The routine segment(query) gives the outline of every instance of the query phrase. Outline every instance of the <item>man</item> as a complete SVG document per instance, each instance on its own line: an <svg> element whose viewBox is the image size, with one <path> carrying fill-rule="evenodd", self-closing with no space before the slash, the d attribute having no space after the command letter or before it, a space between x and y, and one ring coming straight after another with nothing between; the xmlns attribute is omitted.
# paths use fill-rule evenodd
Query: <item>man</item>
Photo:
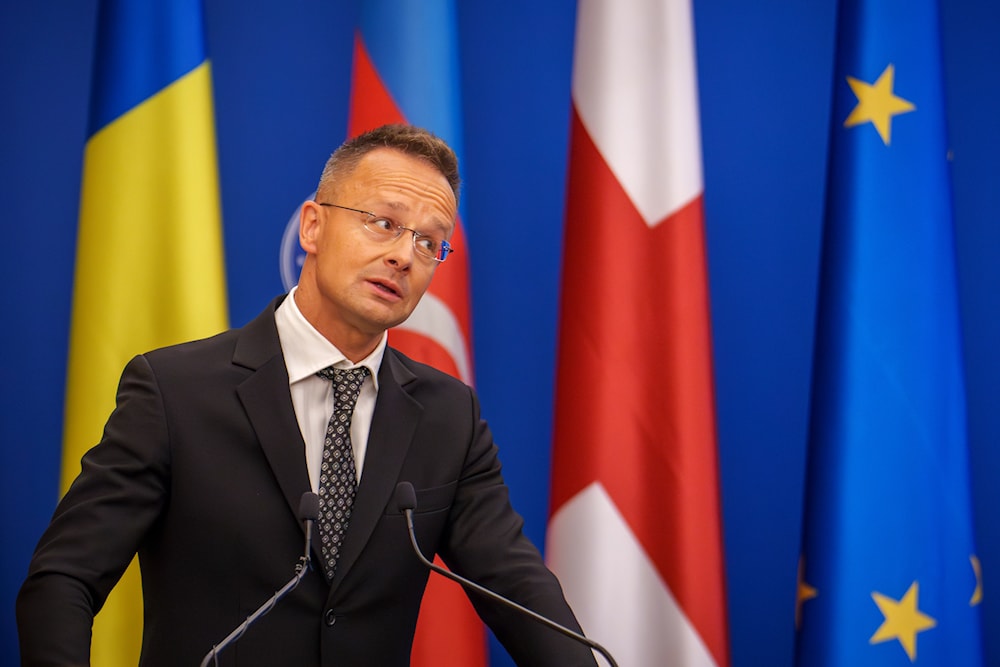
<svg viewBox="0 0 1000 667"><path fill-rule="evenodd" d="M23 665L88 665L92 619L135 553L139 553L145 603L142 666L197 665L204 655L288 579L303 547L303 531L296 513L302 493L313 489L321 497L321 518L314 529L314 567L296 589L219 658L220 664L247 666L407 666L419 604L428 574L411 551L405 521L392 497L399 481L410 481L416 490L415 528L424 553L439 553L452 569L578 631L558 584L522 532L522 519L511 509L492 438L470 387L386 347L386 330L406 320L427 288L437 265L447 257L457 211L458 173L454 153L440 140L417 127L385 126L347 142L329 158L314 200L302 206L299 240L307 255L297 287L240 330L136 356L126 367L102 441L84 457L81 474L64 497L37 548L17 608ZM592 653L573 641L474 595L475 608L520 665L594 665Z"/></svg>

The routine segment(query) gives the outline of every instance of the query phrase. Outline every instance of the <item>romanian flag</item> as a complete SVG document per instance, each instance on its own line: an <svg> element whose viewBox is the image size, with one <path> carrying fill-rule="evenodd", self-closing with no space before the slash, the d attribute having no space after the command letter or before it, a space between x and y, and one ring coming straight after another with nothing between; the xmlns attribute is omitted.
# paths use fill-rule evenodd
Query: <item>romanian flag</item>
<svg viewBox="0 0 1000 667"><path fill-rule="evenodd" d="M804 666L981 666L980 633L981 573L973 533L961 337L937 0L841 0L834 85L828 190L814 365L803 555L799 565L797 664Z"/></svg>
<svg viewBox="0 0 1000 667"><path fill-rule="evenodd" d="M349 124L350 137L384 124L405 122L426 128L448 142L462 160L462 141L456 12L453 0L422 0L416 3L397 0L364 0L355 39ZM469 268L470 254L461 220L451 240L457 251L438 267L430 288L408 320L389 332L389 344L413 358L436 367L472 385L473 377L471 358L471 315L469 293ZM486 637L484 628L461 587L432 574L424 598L411 657L413 667L478 667L486 664Z"/></svg>
<svg viewBox="0 0 1000 667"><path fill-rule="evenodd" d="M573 109L557 376L551 517L547 537L547 555L586 634L608 648L621 665L725 666L729 664L704 223L699 117L691 8L689 0L581 0L578 7L572 90Z"/></svg>
<svg viewBox="0 0 1000 667"><path fill-rule="evenodd" d="M79 472L81 455L100 439L104 423L112 411L120 372L133 355L153 348L216 333L228 326L210 71L204 44L201 0L101 0L99 11L96 53L88 138L85 150L67 380L62 486L65 490ZM142 610L137 566L133 563L95 620L91 664L108 667L137 665L142 629Z"/></svg>

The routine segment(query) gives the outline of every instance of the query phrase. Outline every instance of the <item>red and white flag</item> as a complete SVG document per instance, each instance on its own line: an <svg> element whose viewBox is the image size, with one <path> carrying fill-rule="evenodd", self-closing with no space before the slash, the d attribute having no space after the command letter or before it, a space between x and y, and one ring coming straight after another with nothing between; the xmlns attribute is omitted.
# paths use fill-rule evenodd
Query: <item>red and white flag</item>
<svg viewBox="0 0 1000 667"><path fill-rule="evenodd" d="M729 664L712 369L695 54L690 0L580 0L578 11L572 92L573 109L557 385L551 514L547 538L547 555L586 634L609 649L621 665L725 666Z"/></svg>

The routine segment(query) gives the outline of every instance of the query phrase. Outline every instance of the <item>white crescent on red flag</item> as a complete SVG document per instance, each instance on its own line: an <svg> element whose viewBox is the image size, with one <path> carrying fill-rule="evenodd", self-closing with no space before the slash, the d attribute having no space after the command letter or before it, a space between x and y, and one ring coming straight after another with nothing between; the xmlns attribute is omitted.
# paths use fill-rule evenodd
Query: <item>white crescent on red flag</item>
<svg viewBox="0 0 1000 667"><path fill-rule="evenodd" d="M606 646L622 665L725 666L729 664L707 277L702 198L703 193L693 29L689 0L580 0L578 11L573 81L573 109L558 362L551 516L547 536L547 557L587 635Z"/></svg>

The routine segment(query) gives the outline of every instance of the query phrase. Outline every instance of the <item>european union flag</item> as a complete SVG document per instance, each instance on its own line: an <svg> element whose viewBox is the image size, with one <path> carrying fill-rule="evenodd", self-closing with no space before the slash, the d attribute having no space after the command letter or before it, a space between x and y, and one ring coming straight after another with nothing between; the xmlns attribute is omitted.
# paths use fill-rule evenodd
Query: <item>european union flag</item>
<svg viewBox="0 0 1000 667"><path fill-rule="evenodd" d="M825 229L815 355L803 554L799 570L797 664L802 665L980 665L981 576L974 543L968 463L964 388L938 20L937 0L844 0L840 6Z"/></svg>

